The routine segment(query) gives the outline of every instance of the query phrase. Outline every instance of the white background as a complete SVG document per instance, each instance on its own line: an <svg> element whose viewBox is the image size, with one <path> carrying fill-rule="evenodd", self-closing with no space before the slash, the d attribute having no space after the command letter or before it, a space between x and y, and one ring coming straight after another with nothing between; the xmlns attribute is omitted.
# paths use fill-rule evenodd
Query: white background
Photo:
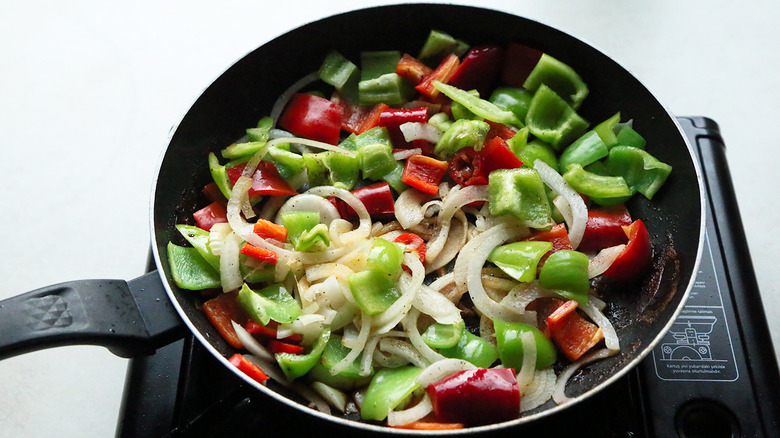
<svg viewBox="0 0 780 438"><path fill-rule="evenodd" d="M294 27L334 13L376 4L358 1L216 2L192 1L74 2L2 0L0 23L0 299L65 280L89 278L134 278L144 272L149 243L148 202L153 177L169 131L203 89L233 62L262 43ZM780 116L779 1L618 0L516 0L490 2L489 6L541 21L581 38L617 59L637 76L677 115L706 115L720 124L761 292L778 350L780 312L778 256L778 123ZM68 347L28 354L0 362L0 437L106 437L114 434L127 362L98 347Z"/></svg>

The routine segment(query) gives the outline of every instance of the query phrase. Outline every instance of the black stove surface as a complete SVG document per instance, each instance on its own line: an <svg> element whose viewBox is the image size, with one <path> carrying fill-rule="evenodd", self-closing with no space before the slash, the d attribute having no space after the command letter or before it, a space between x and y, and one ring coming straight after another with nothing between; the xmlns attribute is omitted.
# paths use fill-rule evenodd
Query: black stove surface
<svg viewBox="0 0 780 438"><path fill-rule="evenodd" d="M656 348L635 370L589 399L554 415L498 433L492 432L490 437L535 435L550 436L648 437L780 437L780 377L725 157L725 146L715 121L700 117L680 117L679 121L699 157L708 194L707 229L703 260L690 297L673 326ZM190 336L158 350L154 355L131 360L117 432L118 437L202 437L241 433L293 436L355 436L359 433L316 418L275 402L238 379Z"/></svg>

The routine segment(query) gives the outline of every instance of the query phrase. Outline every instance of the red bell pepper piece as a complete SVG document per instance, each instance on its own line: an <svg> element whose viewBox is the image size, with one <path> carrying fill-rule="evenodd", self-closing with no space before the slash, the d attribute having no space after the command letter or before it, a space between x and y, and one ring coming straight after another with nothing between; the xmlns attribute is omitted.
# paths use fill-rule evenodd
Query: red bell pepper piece
<svg viewBox="0 0 780 438"><path fill-rule="evenodd" d="M257 382L261 383L270 378L257 366L248 360L242 355L237 353L232 356L228 361L235 366L241 371Z"/></svg>
<svg viewBox="0 0 780 438"><path fill-rule="evenodd" d="M428 194L435 195L438 193L440 180L448 170L448 163L437 159L420 154L408 158L405 164L401 180L408 185Z"/></svg>
<svg viewBox="0 0 780 438"><path fill-rule="evenodd" d="M423 81L425 77L431 74L433 70L420 61L410 55L405 53L398 62L396 69L396 73L407 80L416 85Z"/></svg>
<svg viewBox="0 0 780 438"><path fill-rule="evenodd" d="M288 230L284 227L280 225L264 219L260 219L254 224L253 229L254 233L263 238L268 239L272 239L282 243L286 241L288 233Z"/></svg>
<svg viewBox="0 0 780 438"><path fill-rule="evenodd" d="M192 214L198 227L208 232L214 224L228 222L226 208L218 202L214 202Z"/></svg>
<svg viewBox="0 0 780 438"><path fill-rule="evenodd" d="M597 344L604 339L603 330L596 325L586 320L576 312L577 302L573 300L569 300L553 311L547 318L547 325L551 334L551 337L563 354L570 360L575 361Z"/></svg>
<svg viewBox="0 0 780 438"><path fill-rule="evenodd" d="M540 51L518 43L510 43L507 48L501 78L502 82L514 87L522 87L525 81L538 62L543 53Z"/></svg>
<svg viewBox="0 0 780 438"><path fill-rule="evenodd" d="M364 205L372 218L381 218L394 216L394 202L391 190L388 183L384 181L353 190L352 192ZM345 202L336 198L330 200L337 209L341 217L346 220L353 220L357 218L357 213Z"/></svg>
<svg viewBox="0 0 780 438"><path fill-rule="evenodd" d="M275 339L270 339L268 346L272 353L283 353L300 354L304 352L304 347L298 345L280 341Z"/></svg>
<svg viewBox="0 0 780 438"><path fill-rule="evenodd" d="M261 161L258 165L257 169L253 175L253 180L252 185L248 192L249 196L265 195L278 196L292 196L297 194L297 191L285 180L280 175L274 164L268 161ZM240 164L227 169L227 174L231 184L235 184L241 175L245 167L245 164Z"/></svg>
<svg viewBox="0 0 780 438"><path fill-rule="evenodd" d="M631 216L627 209L623 204L613 206L589 209L586 227L582 240L578 248L581 251L598 251L605 248L626 243L628 239L622 227L632 224L632 220Z"/></svg>
<svg viewBox="0 0 780 438"><path fill-rule="evenodd" d="M510 150L503 139L499 137L495 137L485 144L477 157L481 164L479 167L483 175L487 177L493 170L518 168L523 165L522 161Z"/></svg>
<svg viewBox="0 0 780 438"><path fill-rule="evenodd" d="M271 320L268 325L263 325L249 319L242 325L247 332L253 335L258 335L269 340L278 339L278 334L277 329L278 325L275 321ZM298 344L302 342L303 338L300 334L295 333L279 340L287 343Z"/></svg>
<svg viewBox="0 0 780 438"><path fill-rule="evenodd" d="M483 161L478 159L479 153L471 147L464 147L456 152L452 159L449 162L448 169L448 173L454 182L462 186L477 185L484 185L488 184L488 180L482 168Z"/></svg>
<svg viewBox="0 0 780 438"><path fill-rule="evenodd" d="M506 125L499 123L486 120L484 121L490 125L490 129L486 136L486 142L488 142L495 137L499 137L503 139L503 140L507 140L515 136L517 132L513 129Z"/></svg>
<svg viewBox="0 0 780 438"><path fill-rule="evenodd" d="M381 113L389 107L385 104L381 103L371 106L356 105L343 98L335 93L330 100L341 107L343 112L343 118L341 124L341 129L351 133L358 134L365 132L374 127L378 124Z"/></svg>
<svg viewBox="0 0 780 438"><path fill-rule="evenodd" d="M454 54L449 54L432 73L425 77L423 81L418 84L415 89L422 94L430 98L436 98L440 93L433 85L433 81L439 81L446 84L460 64L459 58Z"/></svg>
<svg viewBox="0 0 780 438"><path fill-rule="evenodd" d="M207 301L201 306L201 309L211 323L228 343L235 348L243 348L243 343L239 340L231 321L234 321L239 324L245 324L248 318L237 302L237 292L233 292L223 293L214 298Z"/></svg>
<svg viewBox="0 0 780 438"><path fill-rule="evenodd" d="M485 96L493 88L503 67L504 57L504 48L493 45L483 45L471 49L465 56L457 69L449 80L449 84L464 90L470 90L475 89L479 91L481 96Z"/></svg>
<svg viewBox="0 0 780 438"><path fill-rule="evenodd" d="M434 414L439 421L450 423L463 423L467 425L479 425L496 423L517 418L519 414L520 395L516 377L514 370L510 368L497 368L485 369L481 368L456 372L428 386L426 390L432 402Z"/></svg>
<svg viewBox="0 0 780 438"><path fill-rule="evenodd" d="M386 108L382 111L378 124L385 127L398 126L408 122L426 123L428 119L428 109L424 107L419 108L403 109Z"/></svg>
<svg viewBox="0 0 780 438"><path fill-rule="evenodd" d="M606 277L616 280L624 281L634 279L649 265L652 255L652 248L650 241L649 234L641 219L637 219L631 225L622 227L625 234L628 239L627 245L610 266L603 274Z"/></svg>
<svg viewBox="0 0 780 438"><path fill-rule="evenodd" d="M400 243L407 246L407 252L415 252L417 253L421 263L425 263L426 251L426 246L423 239L416 234L412 233L403 233L394 239L394 242Z"/></svg>
<svg viewBox="0 0 780 438"><path fill-rule="evenodd" d="M217 202L222 205L226 207L227 200L219 188L216 183L212 182L202 188L202 192L207 199L212 202Z"/></svg>
<svg viewBox="0 0 780 438"><path fill-rule="evenodd" d="M327 99L318 96L307 94L294 94L278 121L282 128L300 136L334 145L338 143L342 122L344 115L342 107Z"/></svg>
<svg viewBox="0 0 780 438"><path fill-rule="evenodd" d="M240 249L240 253L254 258L264 262L276 264L278 258L275 252L266 250L262 248L257 247L249 243L245 243Z"/></svg>

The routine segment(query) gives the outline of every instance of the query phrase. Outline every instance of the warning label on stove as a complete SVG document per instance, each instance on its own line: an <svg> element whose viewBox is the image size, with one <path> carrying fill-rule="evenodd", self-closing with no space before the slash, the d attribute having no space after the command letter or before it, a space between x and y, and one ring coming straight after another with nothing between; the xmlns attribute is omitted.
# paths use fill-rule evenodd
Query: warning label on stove
<svg viewBox="0 0 780 438"><path fill-rule="evenodd" d="M653 351L653 355L657 376L664 380L684 380L735 381L739 377L727 317L724 308L720 282L716 272L714 258L707 238L700 270L686 305L665 336Z"/></svg>

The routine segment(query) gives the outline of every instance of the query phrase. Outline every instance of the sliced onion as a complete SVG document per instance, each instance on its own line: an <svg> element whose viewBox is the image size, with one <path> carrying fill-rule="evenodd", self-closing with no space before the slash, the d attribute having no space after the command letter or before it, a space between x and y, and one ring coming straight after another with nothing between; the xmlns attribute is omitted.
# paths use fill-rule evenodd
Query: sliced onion
<svg viewBox="0 0 780 438"><path fill-rule="evenodd" d="M417 326L419 311L412 309L407 314L402 321L405 332L407 333L410 341L420 354L430 363L432 363L444 359L445 357L431 348L424 342Z"/></svg>
<svg viewBox="0 0 780 438"><path fill-rule="evenodd" d="M331 414L330 406L323 398L308 385L296 382L291 385L292 389L308 401L310 407L326 414Z"/></svg>
<svg viewBox="0 0 780 438"><path fill-rule="evenodd" d="M325 198L333 196L345 201L357 214L359 219L359 227L351 232L345 233L341 236L342 241L348 242L367 238L370 234L372 224L370 216L364 204L353 194L347 190L329 186L323 186L319 187L315 187L306 192L308 194L317 195Z"/></svg>
<svg viewBox="0 0 780 438"><path fill-rule="evenodd" d="M275 222L281 224L281 215L290 212L317 212L320 216L320 222L330 226L332 221L342 218L336 208L331 202L324 198L307 192L307 193L296 195L291 197L279 207L277 212Z"/></svg>
<svg viewBox="0 0 780 438"><path fill-rule="evenodd" d="M539 174L545 184L567 201L571 210L571 222L567 222L569 233L569 239L573 248L576 249L581 241L587 224L588 212L582 197L568 185L561 175L541 160L535 160L533 167Z"/></svg>
<svg viewBox="0 0 780 438"><path fill-rule="evenodd" d="M281 94L272 107L270 114L274 126L276 125L281 114L291 98L295 94L305 87L319 80L319 72L315 71L304 76L295 82Z"/></svg>
<svg viewBox="0 0 780 438"><path fill-rule="evenodd" d="M526 412L542 405L548 401L552 396L556 382L556 376L552 368L548 368L541 370L537 370L534 374L533 382L527 387L522 395L520 406L520 412Z"/></svg>
<svg viewBox="0 0 780 438"><path fill-rule="evenodd" d="M283 373L276 364L274 359L269 360L267 359L263 359L252 354L244 354L243 356L252 363L260 368L271 379L275 381L283 387L290 388L291 384Z"/></svg>
<svg viewBox="0 0 780 438"><path fill-rule="evenodd" d="M606 348L615 351L619 351L620 347L619 342L619 338L614 327L611 322L600 310L590 303L580 307L583 311L603 332Z"/></svg>
<svg viewBox="0 0 780 438"><path fill-rule="evenodd" d="M565 393L565 389L569 379L572 377L575 372L591 363L611 356L617 353L617 351L606 348L598 350L589 353L567 366L558 376L558 377L553 394L553 399L560 405L568 402L571 400Z"/></svg>
<svg viewBox="0 0 780 438"><path fill-rule="evenodd" d="M334 365L330 370L331 374L336 375L342 372L354 362L364 349L370 333L371 327L371 318L363 314L361 321L361 327L355 343L351 350L344 359Z"/></svg>
<svg viewBox="0 0 780 438"><path fill-rule="evenodd" d="M223 241L223 245L221 249L221 255L219 259L220 267L220 279L223 291L227 292L239 289L243 284L243 278L240 271L239 257L241 240L235 233L232 232L227 235Z"/></svg>
<svg viewBox="0 0 780 438"><path fill-rule="evenodd" d="M454 324L462 319L459 309L446 297L437 291L423 285L416 294L412 303L413 307L423 313L432 317L437 322L441 324Z"/></svg>
<svg viewBox="0 0 780 438"><path fill-rule="evenodd" d="M420 402L412 407L401 411L397 411L389 410L387 420L388 426L396 426L409 424L419 420L431 413L433 409L431 401L429 397L426 393Z"/></svg>
<svg viewBox="0 0 780 438"><path fill-rule="evenodd" d="M617 257L618 257L625 247L624 243L619 245L602 249L598 254L590 259L588 267L588 272L589 278L593 278L605 272L612 264Z"/></svg>
<svg viewBox="0 0 780 438"><path fill-rule="evenodd" d="M435 362L426 367L417 377L416 381L421 387L425 388L431 384L451 374L465 370L476 369L477 367L471 363L461 359L447 358Z"/></svg>
<svg viewBox="0 0 780 438"><path fill-rule="evenodd" d="M383 351L402 357L412 364L421 368L424 368L428 366L430 362L425 359L413 346L412 344L404 340L395 338L383 337L379 343L379 348Z"/></svg>
<svg viewBox="0 0 780 438"><path fill-rule="evenodd" d="M393 153L393 158L397 161L401 161L407 159L412 156L422 154L422 149L418 148L414 148L412 149L403 149Z"/></svg>
<svg viewBox="0 0 780 438"><path fill-rule="evenodd" d="M450 224L450 231L446 242L440 253L431 263L427 263L426 269L426 273L430 273L440 268L445 266L456 257L467 241L468 233L468 221L463 211L458 211ZM452 225L456 222L460 222L460 225Z"/></svg>
<svg viewBox="0 0 780 438"><path fill-rule="evenodd" d="M408 122L400 125L400 129L406 141L408 142L416 140L426 140L436 144L441 139L443 132L434 126L427 123L413 122Z"/></svg>
<svg viewBox="0 0 780 438"><path fill-rule="evenodd" d="M316 381L311 383L311 388L315 391L331 406L337 409L341 412L345 412L347 403L347 397L345 393L337 389L318 381Z"/></svg>
<svg viewBox="0 0 780 438"><path fill-rule="evenodd" d="M509 240L517 237L519 233L518 229L507 224L500 224L482 233L467 243L456 260L455 271L456 286L459 282L463 282L476 308L484 315L492 319L498 319L512 321L517 318L517 314L514 310L504 306L490 298L483 287L481 275L481 270L491 252L498 246Z"/></svg>
<svg viewBox="0 0 780 438"><path fill-rule="evenodd" d="M388 331L395 327L406 314L411 307L415 296L423 283L425 276L424 268L418 257L409 253L404 253L404 263L412 272L411 277L405 273L399 281L402 292L401 296L387 309L381 314L376 316L374 323L376 333L383 333Z"/></svg>
<svg viewBox="0 0 780 438"><path fill-rule="evenodd" d="M219 256L221 253L221 249L224 244L224 240L232 231L228 223L217 223L213 224L209 232L208 245L210 250L214 255Z"/></svg>
<svg viewBox="0 0 780 438"><path fill-rule="evenodd" d="M426 263L430 264L434 262L436 258L442 250L448 238L452 218L457 211L466 205L478 201L487 201L488 187L485 185L475 185L461 188L457 186L451 190L443 200L442 209L438 217L438 222L440 226L439 232L433 240L426 245Z"/></svg>
<svg viewBox="0 0 780 438"><path fill-rule="evenodd" d="M537 352L535 337L532 331L527 331L522 333L520 337L521 339L523 351L523 358L520 371L516 375L521 394L523 394L527 386L529 386L533 379L536 368Z"/></svg>
<svg viewBox="0 0 780 438"><path fill-rule="evenodd" d="M401 193L398 197L395 203L395 216L401 226L405 229L407 229L421 222L424 218L424 209L421 205L430 200L432 196L413 188L409 188Z"/></svg>
<svg viewBox="0 0 780 438"><path fill-rule="evenodd" d="M240 325L233 321L231 321L233 327L239 340L241 341L245 349L255 356L261 359L270 361L275 363L274 355L261 344Z"/></svg>

